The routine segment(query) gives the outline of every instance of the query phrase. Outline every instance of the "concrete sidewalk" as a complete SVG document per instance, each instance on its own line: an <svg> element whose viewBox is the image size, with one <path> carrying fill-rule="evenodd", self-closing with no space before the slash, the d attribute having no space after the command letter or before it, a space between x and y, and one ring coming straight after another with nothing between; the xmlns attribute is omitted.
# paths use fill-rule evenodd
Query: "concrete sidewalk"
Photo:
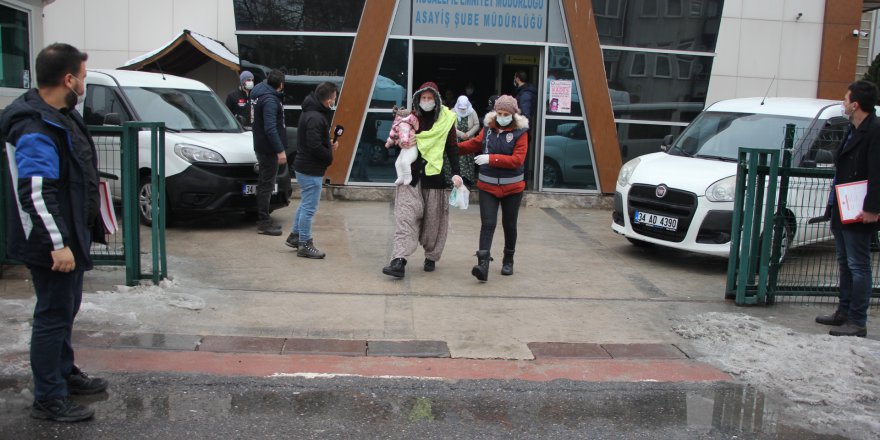
<svg viewBox="0 0 880 440"><path fill-rule="evenodd" d="M380 273L390 258L393 217L390 202L322 201L314 225L314 243L328 254L322 261L299 258L284 243L297 200L289 207L272 214L286 228L283 237L257 236L253 223L236 216L186 221L168 229L169 272L174 281L159 289L120 289L124 276L119 268L99 268L86 276L87 294L75 329L90 332L364 340L424 340L445 342L452 358L493 359L533 359L528 344L541 342L601 344L675 344L687 352L687 344L670 329L679 317L711 311L749 314L801 331L825 334L828 329L813 323L813 317L831 306L781 304L770 307L739 308L724 299L726 260L659 248L639 249L611 231L609 210L524 207L520 212L519 233L514 276L499 275L503 237L500 224L492 247L496 256L488 283L479 283L470 274L480 225L478 208L451 212L450 236L435 273L423 272L421 251L410 257L405 279L397 280ZM33 296L25 269L7 267L0 285L0 298L21 301L19 314L28 315L27 299Z"/></svg>

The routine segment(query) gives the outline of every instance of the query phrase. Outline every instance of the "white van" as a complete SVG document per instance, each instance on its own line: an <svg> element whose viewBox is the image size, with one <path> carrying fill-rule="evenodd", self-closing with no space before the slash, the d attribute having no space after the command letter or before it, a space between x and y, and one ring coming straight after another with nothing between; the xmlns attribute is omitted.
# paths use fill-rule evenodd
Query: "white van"
<svg viewBox="0 0 880 440"><path fill-rule="evenodd" d="M724 257L729 255L738 152L740 147L781 149L784 144L786 124L794 124L797 128L792 165L799 167L833 167L833 153L845 135L850 121L842 115L840 101L795 98L744 98L718 102L705 109L685 130L677 140L668 135L661 147L664 151L638 157L624 164L619 173L615 194L612 229L636 245L653 244ZM818 185L805 179L791 178L788 200L800 201L789 205L783 239L784 248L831 239L827 223L807 228L807 221L824 213L831 180Z"/></svg>
<svg viewBox="0 0 880 440"><path fill-rule="evenodd" d="M117 124L128 121L164 122L166 127L165 144L165 167L167 206L169 214L204 214L225 211L256 211L256 186L258 178L252 133L245 131L213 91L201 82L172 75L120 70L88 70L86 82L86 99L79 109L88 125ZM150 142L149 132L142 132L139 141L139 215L142 223L151 224ZM275 189L271 202L272 209L287 206L290 195L290 177L286 166L280 166ZM111 154L99 153L99 168L103 171L119 170L119 153L115 151ZM114 180L113 194L120 195L119 180Z"/></svg>

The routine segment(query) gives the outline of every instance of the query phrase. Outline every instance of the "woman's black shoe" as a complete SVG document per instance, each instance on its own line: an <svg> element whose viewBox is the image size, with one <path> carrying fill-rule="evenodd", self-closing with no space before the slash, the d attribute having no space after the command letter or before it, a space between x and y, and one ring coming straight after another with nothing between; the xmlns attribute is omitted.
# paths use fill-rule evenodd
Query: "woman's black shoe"
<svg viewBox="0 0 880 440"><path fill-rule="evenodd" d="M382 269L382 271L384 274L398 278L403 278L405 273L405 269L406 261L404 258L395 258L391 260L390 264Z"/></svg>

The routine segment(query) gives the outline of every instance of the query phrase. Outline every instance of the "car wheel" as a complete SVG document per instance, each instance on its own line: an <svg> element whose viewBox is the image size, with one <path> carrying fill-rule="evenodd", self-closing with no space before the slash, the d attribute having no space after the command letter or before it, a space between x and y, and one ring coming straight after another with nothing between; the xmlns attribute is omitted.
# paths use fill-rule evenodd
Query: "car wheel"
<svg viewBox="0 0 880 440"><path fill-rule="evenodd" d="M558 164L551 159L545 158L543 166L543 186L552 188L555 187L559 187L563 184L562 172Z"/></svg>
<svg viewBox="0 0 880 440"><path fill-rule="evenodd" d="M138 216L141 223L146 226L151 226L153 214L152 209L152 198L153 194L150 174L144 174L140 179L138 189ZM166 201L165 225L167 226L171 224L172 220L171 209L167 205L167 199Z"/></svg>
<svg viewBox="0 0 880 440"><path fill-rule="evenodd" d="M376 144L372 144L370 147L370 164L374 165L384 163L388 159L389 155L388 149L385 148L384 145Z"/></svg>

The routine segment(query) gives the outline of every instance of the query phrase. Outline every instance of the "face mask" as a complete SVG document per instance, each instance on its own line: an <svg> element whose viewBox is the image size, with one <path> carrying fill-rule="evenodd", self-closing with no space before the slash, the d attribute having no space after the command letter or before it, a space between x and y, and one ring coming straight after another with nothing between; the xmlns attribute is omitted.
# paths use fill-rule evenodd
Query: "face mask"
<svg viewBox="0 0 880 440"><path fill-rule="evenodd" d="M75 106L80 105L84 102L85 98L85 89L82 95L77 94L74 89L71 89L65 97L65 104L67 108L72 110Z"/></svg>
<svg viewBox="0 0 880 440"><path fill-rule="evenodd" d="M250 90L252 90L254 86L254 85L253 81L246 81L245 84L245 89Z"/></svg>
<svg viewBox="0 0 880 440"><path fill-rule="evenodd" d="M513 117L512 115L504 117L500 116L496 116L496 122L501 126L505 126L509 125L512 121Z"/></svg>
<svg viewBox="0 0 880 440"><path fill-rule="evenodd" d="M423 110L427 112L433 111L435 107L435 103L434 101L430 101L428 102L420 102L419 107Z"/></svg>
<svg viewBox="0 0 880 440"><path fill-rule="evenodd" d="M513 83L514 87L519 87L519 85L518 85L516 80L514 80Z"/></svg>

